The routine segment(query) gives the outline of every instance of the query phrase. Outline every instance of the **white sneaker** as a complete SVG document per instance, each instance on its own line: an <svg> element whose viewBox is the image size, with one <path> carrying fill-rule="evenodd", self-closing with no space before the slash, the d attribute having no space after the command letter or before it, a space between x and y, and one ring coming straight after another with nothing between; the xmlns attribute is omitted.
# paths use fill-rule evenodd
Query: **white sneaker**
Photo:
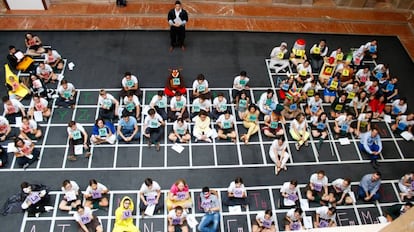
<svg viewBox="0 0 414 232"><path fill-rule="evenodd" d="M35 212L35 216L37 219L40 215L40 212L36 213Z"/></svg>
<svg viewBox="0 0 414 232"><path fill-rule="evenodd" d="M44 207L47 213L48 212L49 212L53 210L54 208L51 206L44 206Z"/></svg>
<svg viewBox="0 0 414 232"><path fill-rule="evenodd" d="M297 151L299 151L300 145L297 143L295 143L295 147Z"/></svg>
<svg viewBox="0 0 414 232"><path fill-rule="evenodd" d="M305 141L305 146L309 146L309 142L307 141Z"/></svg>
<svg viewBox="0 0 414 232"><path fill-rule="evenodd" d="M212 140L209 138L208 138L205 140L209 143L212 143Z"/></svg>
<svg viewBox="0 0 414 232"><path fill-rule="evenodd" d="M54 94L50 97L54 99L55 99L59 97L57 94Z"/></svg>

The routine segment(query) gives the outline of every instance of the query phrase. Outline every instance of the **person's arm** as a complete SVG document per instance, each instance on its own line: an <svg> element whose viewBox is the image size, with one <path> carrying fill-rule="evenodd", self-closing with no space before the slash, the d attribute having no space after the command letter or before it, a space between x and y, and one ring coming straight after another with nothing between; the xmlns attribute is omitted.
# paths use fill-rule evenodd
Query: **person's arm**
<svg viewBox="0 0 414 232"><path fill-rule="evenodd" d="M130 137L131 139L134 138L135 134L136 135L138 131L138 126L136 123L134 126L134 130L131 136Z"/></svg>
<svg viewBox="0 0 414 232"><path fill-rule="evenodd" d="M78 223L81 229L85 232L89 232L88 228L81 222L79 220Z"/></svg>
<svg viewBox="0 0 414 232"><path fill-rule="evenodd" d="M123 127L119 124L118 123L117 129L117 133L123 140L127 140L126 139L122 132L121 127Z"/></svg>
<svg viewBox="0 0 414 232"><path fill-rule="evenodd" d="M394 88L393 93L389 96L387 98L389 101L391 99L398 94L398 89L396 88Z"/></svg>
<svg viewBox="0 0 414 232"><path fill-rule="evenodd" d="M368 145L368 137L371 135L366 134L362 136L361 141L362 144L364 148L367 152L367 153L371 154L373 153ZM370 132L365 132L368 133Z"/></svg>

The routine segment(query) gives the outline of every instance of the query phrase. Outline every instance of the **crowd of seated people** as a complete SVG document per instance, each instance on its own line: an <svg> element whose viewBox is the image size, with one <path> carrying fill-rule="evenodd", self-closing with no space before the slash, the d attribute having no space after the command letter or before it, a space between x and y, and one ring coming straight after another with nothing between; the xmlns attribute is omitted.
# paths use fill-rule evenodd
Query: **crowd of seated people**
<svg viewBox="0 0 414 232"><path fill-rule="evenodd" d="M147 139L149 148L155 143L156 151L160 150L165 126L169 123L174 125L167 138L174 143L204 142L211 143L216 139L234 142L240 141L247 145L261 129L265 136L273 140L268 154L275 165L275 175L287 170L287 163L291 155L287 148L287 132L295 141L295 148L300 152L301 147L309 145L310 136L318 140L317 147L318 151L325 139L352 136L362 139L359 145L360 151L369 155L372 162L378 168L377 160L382 148L374 122L390 116L393 120L390 127L397 135L403 132L413 133L414 115L407 110L407 99L398 90L398 77L392 75L389 65L378 63L377 44L374 40L362 45L346 57L340 47L329 55L328 42L320 39L307 53L305 40L297 40L290 53L285 42L272 50L269 68L275 70L277 74L286 73L287 77L274 89L263 91L257 101L251 101L249 79L246 70L234 77L231 96L227 97L221 92L215 93L204 74L198 74L193 83L188 97L182 70L174 69L168 75L164 89L153 96L146 110L141 104L141 86L137 76L125 71L120 83L119 99L104 89L100 89L98 100L99 113L90 135L82 125L75 121L68 122L69 160L75 161L80 153L90 158L90 147L105 143L112 144L119 142L130 143L137 142L143 136ZM37 114L43 120L49 120L53 100L55 107L75 108L78 93L73 84L57 75L64 69L63 59L56 50L44 48L39 36L28 33L25 38L27 50L24 54L13 46L9 47L8 64L11 70L29 72L29 78L12 75L6 79L9 89L8 96L3 96L4 116L0 117L0 141L12 140L16 148L15 155L17 163L20 167L26 168L40 158L40 152L35 143L43 134L35 119ZM350 178L338 178L330 184L323 169L311 175L305 196L308 200L321 205L316 214L315 227L335 226L334 217L337 205L356 203L350 195ZM95 180L91 180L88 188L83 195L86 200L83 207L80 203L79 188L75 182L66 180L62 187L65 197L59 206L61 210L76 209L75 216L81 228L92 226L97 231L102 230L89 209L109 206L108 200L105 196L109 190ZM172 185L166 200L168 214L169 232L177 227L186 232L186 210L194 205L186 181L181 178ZM301 221L302 211L298 206L297 181L291 180L281 191L281 205L292 209L285 218L286 231L304 227ZM381 172L365 175L361 180L357 197L364 201L378 200ZM237 177L229 186L228 193L223 199L224 206L248 205L248 199L242 178ZM159 185L148 178L140 191L146 191L142 197L141 213L150 203L158 205L157 212L162 205L159 201ZM253 227L260 231L275 231L272 212L267 210L257 216ZM411 199L413 174L403 175L400 185L401 200ZM122 215L133 207L132 199L126 197L118 207ZM20 101L28 96L32 97L28 112ZM55 99L51 97L49 89L54 82L58 82ZM118 222L132 217L117 217L115 224L122 228L123 224ZM2 152L0 166L6 165L7 161ZM245 132L236 131L237 124L243 125ZM22 120L19 127L14 126L18 117ZM35 57L44 57L41 62L34 61ZM333 120L333 126L329 130L328 120ZM230 113L233 106L236 114ZM368 65L376 62L374 67Z"/></svg>

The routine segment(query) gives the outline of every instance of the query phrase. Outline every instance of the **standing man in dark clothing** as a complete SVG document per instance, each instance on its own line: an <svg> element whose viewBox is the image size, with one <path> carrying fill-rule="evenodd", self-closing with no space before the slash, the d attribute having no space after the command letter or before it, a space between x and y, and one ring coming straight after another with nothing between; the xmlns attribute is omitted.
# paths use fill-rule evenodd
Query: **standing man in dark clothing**
<svg viewBox="0 0 414 232"><path fill-rule="evenodd" d="M180 47L184 52L185 48L184 44L185 34L185 24L187 23L188 19L188 15L186 11L181 7L181 2L176 0L175 4L175 8L170 10L168 14L168 22L170 26L170 31L171 45L169 51L171 52L174 48L175 47Z"/></svg>

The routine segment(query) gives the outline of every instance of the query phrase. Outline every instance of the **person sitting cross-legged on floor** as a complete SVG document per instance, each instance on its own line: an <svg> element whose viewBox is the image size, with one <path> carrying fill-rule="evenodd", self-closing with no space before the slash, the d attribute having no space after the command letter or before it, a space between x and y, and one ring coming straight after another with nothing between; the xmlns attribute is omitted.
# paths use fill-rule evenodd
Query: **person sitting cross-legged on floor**
<svg viewBox="0 0 414 232"><path fill-rule="evenodd" d="M69 153L68 160L73 161L77 160L76 155L82 154L84 149L86 152L84 157L89 158L91 154L90 149L90 147L88 135L86 131L82 125L74 121L70 121L68 124L67 131L69 139ZM82 147L79 146L82 145Z"/></svg>
<svg viewBox="0 0 414 232"><path fill-rule="evenodd" d="M328 179L323 170L319 170L311 175L306 194L308 200L311 201L320 203L321 205L325 205L327 201L328 202L333 202L334 200L329 196L328 187Z"/></svg>
<svg viewBox="0 0 414 232"><path fill-rule="evenodd" d="M155 212L159 213L163 207L163 201L160 201L161 193L161 188L159 184L155 181L150 178L146 178L142 184L139 191L140 193L140 212L144 215L146 210L148 206L153 205L155 205L154 209L154 213Z"/></svg>
<svg viewBox="0 0 414 232"><path fill-rule="evenodd" d="M361 180L359 185L358 192L358 198L364 200L362 201L368 202L375 201L380 199L380 195L379 191L378 191L381 185L381 173L377 171L373 173L364 175Z"/></svg>
<svg viewBox="0 0 414 232"><path fill-rule="evenodd" d="M148 115L144 120L143 131L144 129L144 135L148 140L148 145L150 148L152 144L156 144L156 150L159 151L160 149L160 141L163 134L165 123L161 116L157 113L156 113L155 109L149 109L148 111Z"/></svg>
<svg viewBox="0 0 414 232"><path fill-rule="evenodd" d="M255 104L250 104L243 116L243 125L248 131L240 137L240 140L243 141L247 145L251 136L257 133L260 128L259 123L259 116L260 112Z"/></svg>
<svg viewBox="0 0 414 232"><path fill-rule="evenodd" d="M99 106L99 117L104 119L107 120L113 120L118 114L119 102L110 94L105 91L107 90L101 89L99 92L98 104Z"/></svg>
<svg viewBox="0 0 414 232"><path fill-rule="evenodd" d="M369 155L370 157L371 163L375 169L376 168L377 168L379 164L378 165L377 160L380 156L382 149L382 144L380 136L377 128L373 128L373 129L365 133L361 134L361 138L360 142L358 146L361 152L363 152Z"/></svg>
<svg viewBox="0 0 414 232"><path fill-rule="evenodd" d="M127 143L131 142L140 138L140 134L138 130L138 127L137 122L135 118L126 114L123 114L121 119L118 121L117 132L117 137L119 141L122 141Z"/></svg>
<svg viewBox="0 0 414 232"><path fill-rule="evenodd" d="M168 193L166 202L167 206L167 210L169 211L179 206L185 209L191 208L193 205L192 199L189 191L189 187L186 182L185 180L180 178L174 183L172 185Z"/></svg>
<svg viewBox="0 0 414 232"><path fill-rule="evenodd" d="M290 209L287 213L284 219L285 229L285 231L292 231L301 230L303 226L302 221L302 216L303 212L301 208L298 207Z"/></svg>
<svg viewBox="0 0 414 232"><path fill-rule="evenodd" d="M61 81L61 85L58 87L57 92L59 96L58 97L56 101L56 105L59 107L61 107L70 108L68 107L74 108L76 102L76 98L77 92L73 84L68 82L65 78L64 80Z"/></svg>
<svg viewBox="0 0 414 232"><path fill-rule="evenodd" d="M332 205L336 206L338 203L338 205L347 204L351 204L353 203L353 199L351 198L349 194L351 191L351 180L350 178L346 178L342 179L343 178L338 178L332 182L332 184L330 188L330 192L329 194L331 199L335 199L335 202L332 202Z"/></svg>
<svg viewBox="0 0 414 232"><path fill-rule="evenodd" d="M16 148L15 155L17 164L22 168L26 168L30 165L37 161L39 159L40 151L36 148L35 147L34 143L30 140L23 140L23 139L19 137L15 139L14 144Z"/></svg>
<svg viewBox="0 0 414 232"><path fill-rule="evenodd" d="M68 181L67 179L63 181L61 189L63 193L63 197L60 203L59 204L59 209L65 211L70 211L76 208L76 206L81 204L82 198L82 193L81 193L78 185L75 181L69 180Z"/></svg>
<svg viewBox="0 0 414 232"><path fill-rule="evenodd" d="M291 123L289 133L290 131L291 136L298 142L294 144L296 145L295 146L298 151L302 145L305 144L305 146L308 146L309 133L307 130L305 116L303 113L299 113Z"/></svg>
<svg viewBox="0 0 414 232"><path fill-rule="evenodd" d="M135 226L133 217L134 207L134 203L130 197L126 196L124 196L120 202L118 207L115 212L115 221L114 226L112 232L139 232L139 229Z"/></svg>
<svg viewBox="0 0 414 232"><path fill-rule="evenodd" d="M101 208L106 207L109 205L108 198L109 189L104 185L100 183L97 180L93 179L89 179L89 184L86 190L85 191L84 196L86 200L84 205L91 208L92 209L97 209Z"/></svg>
<svg viewBox="0 0 414 232"><path fill-rule="evenodd" d="M227 194L222 200L223 204L229 206L242 205L243 207L247 207L248 205L247 192L245 186L241 177L236 177L234 181L231 182L227 190Z"/></svg>
<svg viewBox="0 0 414 232"><path fill-rule="evenodd" d="M201 203L201 207L204 212L205 213L200 222L198 226L198 230L202 232L213 232L217 231L219 227L220 217L220 203L218 197L218 192L214 190L212 190L208 187L206 186L202 188L202 192L200 194Z"/></svg>
<svg viewBox="0 0 414 232"><path fill-rule="evenodd" d="M237 135L235 131L235 127L236 121L233 115L232 116L228 110L227 109L224 113L219 116L216 122L218 127L218 138L225 140L230 140L235 143Z"/></svg>
<svg viewBox="0 0 414 232"><path fill-rule="evenodd" d="M183 143L188 143L191 139L191 134L190 134L188 129L189 127L188 123L181 118L178 118L173 124L173 129L170 133L168 137L170 141L174 142L174 143L178 142Z"/></svg>
<svg viewBox="0 0 414 232"><path fill-rule="evenodd" d="M271 146L270 147L269 151L269 155L271 159L275 164L275 173L277 176L282 169L286 171L287 171L287 169L286 164L290 157L290 155L287 151L288 142L286 141L284 136L280 136L273 141Z"/></svg>
<svg viewBox="0 0 414 232"><path fill-rule="evenodd" d="M184 95L186 94L186 90L184 81L183 77L180 73L178 69L175 69L171 71L171 73L167 79L164 91L165 95L169 96L170 97L176 96L176 93L181 93L179 94Z"/></svg>
<svg viewBox="0 0 414 232"><path fill-rule="evenodd" d="M414 171L411 171L411 172L402 176L398 184L400 191L400 195L401 201L404 201L406 199L407 199L411 200L414 196Z"/></svg>
<svg viewBox="0 0 414 232"><path fill-rule="evenodd" d="M211 143L212 141L211 136L213 135L213 131L210 126L210 117L209 117L207 112L202 110L201 110L197 116L193 118L194 123L193 134L194 137L196 142L200 140L205 141Z"/></svg>
<svg viewBox="0 0 414 232"><path fill-rule="evenodd" d="M75 221L78 223L79 227L79 231L86 232L103 232L103 228L97 216L93 215L91 208L87 206L78 205L76 208L76 211L74 215Z"/></svg>
<svg viewBox="0 0 414 232"><path fill-rule="evenodd" d="M335 227L336 227L335 216L336 218L336 208L334 207L321 206L316 209L316 213L315 217L314 226L316 228Z"/></svg>
<svg viewBox="0 0 414 232"><path fill-rule="evenodd" d="M167 218L168 220L168 232L176 232L174 231L188 232L187 217L187 213L180 205L169 211Z"/></svg>
<svg viewBox="0 0 414 232"><path fill-rule="evenodd" d="M30 119L27 117L22 117L22 122L20 126L20 137L26 140L37 140L41 138L42 136L42 131L35 120L31 119Z"/></svg>
<svg viewBox="0 0 414 232"><path fill-rule="evenodd" d="M116 131L114 125L109 121L104 121L103 119L99 118L95 121L95 123L93 127L90 140L91 140L92 144L96 145L105 143L114 144L116 140L116 136L115 133Z"/></svg>
<svg viewBox="0 0 414 232"><path fill-rule="evenodd" d="M271 209L268 209L264 211L261 211L257 214L253 223L252 228L253 232L276 232L275 224L274 221L273 214Z"/></svg>
<svg viewBox="0 0 414 232"><path fill-rule="evenodd" d="M281 195L279 208L291 208L297 206L299 206L299 199L298 195L299 189L297 186L298 184L297 180L293 179L291 180L283 183L282 187L280 190L280 195Z"/></svg>
<svg viewBox="0 0 414 232"><path fill-rule="evenodd" d="M20 207L27 212L29 217L39 217L41 213L50 212L54 208L49 205L50 201L49 191L47 186L40 184L30 184L27 182L22 182L20 186L21 190L20 198L23 202Z"/></svg>

